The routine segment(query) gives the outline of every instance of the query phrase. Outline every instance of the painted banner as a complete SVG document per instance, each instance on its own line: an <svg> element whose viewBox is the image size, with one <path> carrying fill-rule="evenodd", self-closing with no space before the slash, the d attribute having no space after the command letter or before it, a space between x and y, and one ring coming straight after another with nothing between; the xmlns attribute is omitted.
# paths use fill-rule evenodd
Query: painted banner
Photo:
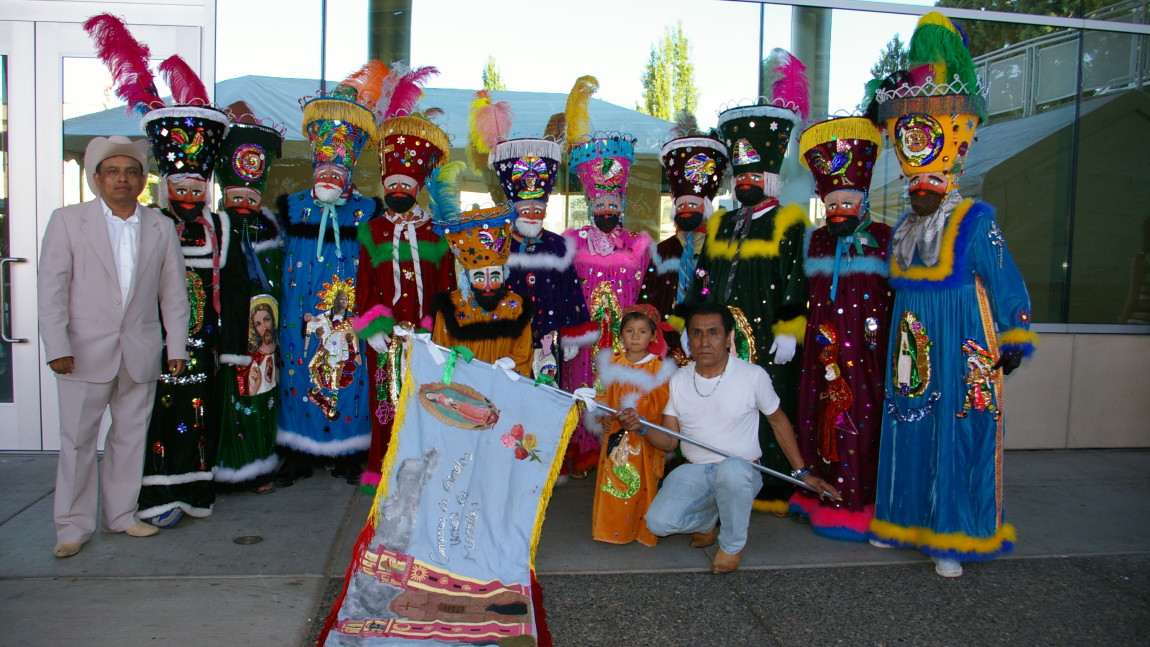
<svg viewBox="0 0 1150 647"><path fill-rule="evenodd" d="M410 342L394 435L382 466L382 478L370 515L356 545L340 599L335 604L318 644L324 646L460 645L545 646L551 641L534 602L542 598L533 577L535 552L547 502L578 414L572 397L523 379L513 380L502 370L477 360L469 363L422 340Z"/></svg>

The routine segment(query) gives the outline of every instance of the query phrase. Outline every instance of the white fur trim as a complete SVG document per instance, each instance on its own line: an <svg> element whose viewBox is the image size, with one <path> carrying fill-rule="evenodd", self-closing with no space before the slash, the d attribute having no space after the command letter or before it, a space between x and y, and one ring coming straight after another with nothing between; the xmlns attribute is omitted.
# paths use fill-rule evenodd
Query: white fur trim
<svg viewBox="0 0 1150 647"><path fill-rule="evenodd" d="M239 468L225 468L217 466L215 476L215 481L229 483L241 483L272 472L278 467L279 457L273 453L270 457L251 462Z"/></svg>
<svg viewBox="0 0 1150 647"><path fill-rule="evenodd" d="M221 353L219 356L219 361L221 365L244 366L250 366L252 359L249 355L242 355Z"/></svg>
<svg viewBox="0 0 1150 647"><path fill-rule="evenodd" d="M142 486L171 485L176 485L185 484L202 481L211 481L214 477L215 468L211 471L199 471L181 474L171 475L152 475L144 476L141 483Z"/></svg>
<svg viewBox="0 0 1150 647"><path fill-rule="evenodd" d="M637 392L631 392L624 395L620 400L620 409L634 408L638 403L641 398L645 394Z"/></svg>
<svg viewBox="0 0 1150 647"><path fill-rule="evenodd" d="M572 266L577 250L574 240L566 237L562 237L565 247L565 252L563 256L557 256L547 253L511 253L506 266L510 268L522 270L544 270L563 271Z"/></svg>
<svg viewBox="0 0 1150 647"><path fill-rule="evenodd" d="M261 252L281 247L282 243L280 232L279 225L274 215L266 207L262 207L260 214L266 225L270 225L271 230L274 231L274 236L266 240L255 243L252 247L254 251Z"/></svg>
<svg viewBox="0 0 1150 647"><path fill-rule="evenodd" d="M186 245L181 248L184 254L186 267L206 269L211 269L213 265L211 254L214 241L205 236L205 246L191 247ZM220 238L219 267L226 267L228 252L230 245L230 219L225 211L221 211L216 214L219 219L219 233ZM211 216L207 215L209 221Z"/></svg>
<svg viewBox="0 0 1150 647"><path fill-rule="evenodd" d="M370 446L370 433L365 433L361 435L339 441L327 442L320 442L301 434L279 428L277 434L276 443L297 450L310 455L323 456L340 456L368 450Z"/></svg>
<svg viewBox="0 0 1150 647"><path fill-rule="evenodd" d="M693 136L674 139L664 144L660 152L661 158L669 153L679 149L689 147L702 148L721 152L725 157L729 157L729 152L727 146L722 142L710 137L695 137Z"/></svg>
<svg viewBox="0 0 1150 647"><path fill-rule="evenodd" d="M202 508L192 506L183 502L171 502L136 512L136 517L141 520L147 522L148 520L178 507L184 511L188 516L199 518L206 518L212 514L214 507Z"/></svg>
<svg viewBox="0 0 1150 647"><path fill-rule="evenodd" d="M729 109L718 115L717 127L721 129L723 124L731 120L746 117L758 117L783 119L791 122L794 126L794 130L799 130L802 125L802 120L796 111L774 105L749 105Z"/></svg>
<svg viewBox="0 0 1150 647"><path fill-rule="evenodd" d="M561 338L560 343L562 347L573 346L577 348L581 348L595 344L599 340L600 332L597 328L581 335L565 336Z"/></svg>
<svg viewBox="0 0 1150 647"><path fill-rule="evenodd" d="M225 136L230 128L230 120L224 112L213 108L188 105L177 105L164 107L151 110L142 117L140 125L141 130L146 130L146 126L151 122L157 119L169 117L181 118L189 116L215 122L224 126L224 132L221 136L221 140Z"/></svg>
<svg viewBox="0 0 1150 647"><path fill-rule="evenodd" d="M606 431L603 425L598 421L598 416L606 416L610 417L612 415L605 411L598 409L593 411L589 407L584 410L582 418L583 425L586 431L598 438L602 438Z"/></svg>
<svg viewBox="0 0 1150 647"><path fill-rule="evenodd" d="M560 143L551 140L538 138L521 138L501 142L497 145L489 158L489 164L518 159L530 155L557 161L562 160L562 147Z"/></svg>
<svg viewBox="0 0 1150 647"><path fill-rule="evenodd" d="M653 375L643 370L621 365L611 362L612 352L607 348L598 353L595 359L600 382L605 389L614 384L621 384L637 387L645 393L652 391L667 382L678 369L674 361L664 360L659 371Z"/></svg>
<svg viewBox="0 0 1150 647"><path fill-rule="evenodd" d="M654 267L656 274L660 275L670 273L678 273L681 263L681 256L663 258L658 254L656 246L651 246L651 262Z"/></svg>

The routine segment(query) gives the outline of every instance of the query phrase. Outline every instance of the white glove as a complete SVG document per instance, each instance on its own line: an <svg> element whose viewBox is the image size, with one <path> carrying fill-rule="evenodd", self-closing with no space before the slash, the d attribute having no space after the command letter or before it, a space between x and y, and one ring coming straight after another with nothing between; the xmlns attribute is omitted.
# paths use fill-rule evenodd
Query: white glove
<svg viewBox="0 0 1150 647"><path fill-rule="evenodd" d="M773 362L776 364L786 364L794 358L797 347L797 339L791 335L782 334L775 336L774 341L768 352L773 354Z"/></svg>
<svg viewBox="0 0 1150 647"><path fill-rule="evenodd" d="M389 344L391 340L387 334L381 332L372 335L367 338L368 345L379 354L383 354L387 352Z"/></svg>
<svg viewBox="0 0 1150 647"><path fill-rule="evenodd" d="M598 404L595 400L597 393L594 388L582 387L575 390L572 394L575 398L585 404L588 412L592 412L597 408Z"/></svg>
<svg viewBox="0 0 1150 647"><path fill-rule="evenodd" d="M579 347L563 345L562 350L563 361L567 362L572 360L578 355Z"/></svg>

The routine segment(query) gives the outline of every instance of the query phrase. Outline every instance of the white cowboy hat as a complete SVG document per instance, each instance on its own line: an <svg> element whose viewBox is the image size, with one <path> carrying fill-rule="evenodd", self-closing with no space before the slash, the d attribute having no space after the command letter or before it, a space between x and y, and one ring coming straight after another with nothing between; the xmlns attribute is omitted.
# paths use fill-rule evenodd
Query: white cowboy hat
<svg viewBox="0 0 1150 647"><path fill-rule="evenodd" d="M99 197L99 190L94 178L95 170L102 161L115 156L128 156L140 162L143 172L147 174L149 166L149 141L145 138L133 141L124 136L115 135L108 137L95 137L87 144L84 160L85 176L89 187L95 195Z"/></svg>

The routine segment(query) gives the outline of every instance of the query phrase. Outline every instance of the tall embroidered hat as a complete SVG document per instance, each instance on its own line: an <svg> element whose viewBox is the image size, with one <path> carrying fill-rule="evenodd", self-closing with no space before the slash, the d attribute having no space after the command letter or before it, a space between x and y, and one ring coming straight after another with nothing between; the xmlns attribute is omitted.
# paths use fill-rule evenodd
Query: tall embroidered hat
<svg viewBox="0 0 1150 647"><path fill-rule="evenodd" d="M828 119L812 125L801 134L799 141L800 162L812 172L817 193L822 199L835 190L849 190L868 194L876 160L881 150L881 132L876 124L866 117L851 116Z"/></svg>
<svg viewBox="0 0 1150 647"><path fill-rule="evenodd" d="M223 112L211 106L206 87L189 65L178 54L168 58L158 66L172 91L174 105L167 106L156 90L153 74L149 67L150 49L134 38L122 20L109 14L100 14L89 19L83 25L95 44L97 55L112 74L117 95L128 103L128 113L142 116L141 127L150 141L152 152L162 176L178 173L195 174L207 181L211 177L220 146L229 126L228 118Z"/></svg>
<svg viewBox="0 0 1150 647"><path fill-rule="evenodd" d="M471 270L506 264L511 252L511 230L517 211L508 203L502 203L491 207L463 211L456 216L444 217L433 214L433 230L447 239L457 260L464 269Z"/></svg>
<svg viewBox="0 0 1150 647"><path fill-rule="evenodd" d="M493 165L507 199L514 203L528 200L546 203L555 185L562 156L562 144L551 140L539 138L522 138L502 142L494 150Z"/></svg>
<svg viewBox="0 0 1150 647"><path fill-rule="evenodd" d="M718 116L718 129L730 152L732 174L763 173L766 177L766 195L778 196L782 188L778 174L786 153L792 131L806 119L809 109L809 93L804 64L783 49L775 48L763 66L769 71L763 85L771 89L771 97L761 97L759 104L729 108Z"/></svg>
<svg viewBox="0 0 1150 647"><path fill-rule="evenodd" d="M263 194L272 165L281 155L283 136L281 131L272 126L260 123L243 101L234 104L228 108L233 120L227 135L224 140L218 160L216 172L221 187L249 187Z"/></svg>
<svg viewBox="0 0 1150 647"><path fill-rule="evenodd" d="M439 73L436 68L428 66L408 71L395 65L396 70L388 82L394 88L378 129L380 172L383 178L396 174L408 176L421 186L433 170L447 163L449 159L450 143L448 136L441 128L428 119L428 115L442 111L429 111L423 115L415 112L415 105L423 95L423 86L430 77Z"/></svg>
<svg viewBox="0 0 1150 647"><path fill-rule="evenodd" d="M665 169L672 196L676 198L688 195L702 196L708 202L712 201L719 190L729 159L728 149L722 142L710 136L689 136L673 139L662 146L660 160Z"/></svg>
<svg viewBox="0 0 1150 647"><path fill-rule="evenodd" d="M513 203L532 201L546 202L555 185L562 153L562 143L546 138L523 138L507 139L511 127L512 113L509 103L492 101L487 91L482 90L476 93L469 118L470 148L479 156L486 155L489 167L496 172L502 190L509 201Z"/></svg>
<svg viewBox="0 0 1150 647"><path fill-rule="evenodd" d="M630 135L618 133L592 135L580 143L575 144L569 155L569 164L575 171L583 186L584 193L589 201L593 202L597 199L609 195L617 197L623 203L629 178L630 168L634 160L634 151L635 139Z"/></svg>
<svg viewBox="0 0 1150 647"><path fill-rule="evenodd" d="M985 118L985 88L979 79L963 34L947 17L933 11L921 17L911 39L908 55L912 68L907 72L897 72L883 81L868 83L868 92L874 92L878 123L884 124L904 176L926 173L952 174L952 181L962 173L968 151L980 121Z"/></svg>
<svg viewBox="0 0 1150 647"><path fill-rule="evenodd" d="M303 111L302 133L309 139L314 166L333 164L352 172L361 153L376 134L378 105L385 99L384 82L391 72L381 61L372 60L339 84L332 91L301 99L300 103Z"/></svg>

